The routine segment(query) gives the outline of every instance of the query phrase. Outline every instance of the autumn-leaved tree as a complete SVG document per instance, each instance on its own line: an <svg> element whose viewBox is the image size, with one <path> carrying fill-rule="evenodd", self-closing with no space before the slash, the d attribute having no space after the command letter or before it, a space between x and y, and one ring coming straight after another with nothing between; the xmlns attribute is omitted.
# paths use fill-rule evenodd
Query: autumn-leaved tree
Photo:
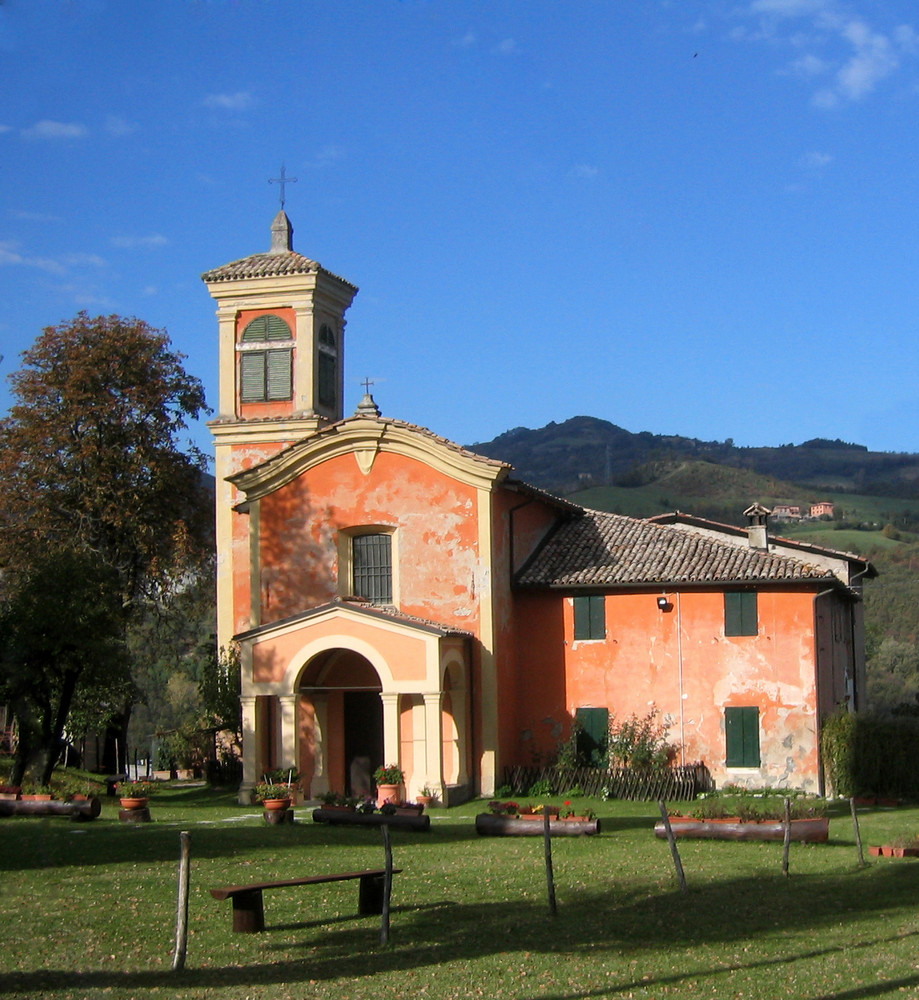
<svg viewBox="0 0 919 1000"><path fill-rule="evenodd" d="M190 421L206 410L203 386L183 369L184 356L173 350L167 334L138 319L80 314L71 321L46 329L23 357L23 366L10 379L16 402L0 425L0 569L3 593L11 601L30 582L35 567L54 557L86 559L108 579L117 599L119 634L122 638L133 616L147 600L160 600L176 587L210 544L211 520L203 479L207 460L184 436ZM53 616L59 611L49 602L46 613Z"/></svg>

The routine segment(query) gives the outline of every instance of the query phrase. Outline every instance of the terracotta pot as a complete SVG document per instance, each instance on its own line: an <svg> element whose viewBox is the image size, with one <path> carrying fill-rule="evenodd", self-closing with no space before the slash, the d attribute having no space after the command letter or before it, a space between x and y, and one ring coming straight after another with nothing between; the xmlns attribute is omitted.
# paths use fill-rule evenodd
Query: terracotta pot
<svg viewBox="0 0 919 1000"><path fill-rule="evenodd" d="M396 803L401 801L401 784L394 785L380 784L377 788L377 803L378 807L383 805L388 801Z"/></svg>
<svg viewBox="0 0 919 1000"><path fill-rule="evenodd" d="M894 857L919 857L919 847L898 847L886 846L870 847L869 851L872 856Z"/></svg>
<svg viewBox="0 0 919 1000"><path fill-rule="evenodd" d="M266 810L271 811L276 811L287 810L290 806L291 802L290 798L283 798L281 799L272 799L264 800L263 805Z"/></svg>
<svg viewBox="0 0 919 1000"><path fill-rule="evenodd" d="M46 793L34 793L30 794L22 794L21 799L25 801L51 801L53 797L52 794Z"/></svg>
<svg viewBox="0 0 919 1000"><path fill-rule="evenodd" d="M147 808L148 803L148 797L120 797L120 804L123 809L131 811Z"/></svg>
<svg viewBox="0 0 919 1000"><path fill-rule="evenodd" d="M433 796L427 796L417 795L416 798L416 802L425 808L429 807L433 800Z"/></svg>

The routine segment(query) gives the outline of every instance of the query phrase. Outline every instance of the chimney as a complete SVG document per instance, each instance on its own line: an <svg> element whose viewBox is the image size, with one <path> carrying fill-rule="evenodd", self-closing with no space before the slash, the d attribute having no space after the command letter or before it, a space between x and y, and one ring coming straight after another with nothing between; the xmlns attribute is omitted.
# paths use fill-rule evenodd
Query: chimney
<svg viewBox="0 0 919 1000"><path fill-rule="evenodd" d="M748 542L751 548L767 550L767 522L771 511L757 502L744 511L744 515L747 519Z"/></svg>

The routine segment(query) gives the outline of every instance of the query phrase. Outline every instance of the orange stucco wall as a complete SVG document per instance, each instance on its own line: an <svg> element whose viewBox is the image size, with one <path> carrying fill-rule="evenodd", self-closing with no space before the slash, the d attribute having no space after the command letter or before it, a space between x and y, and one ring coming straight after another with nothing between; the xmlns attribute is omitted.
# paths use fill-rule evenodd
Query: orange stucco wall
<svg viewBox="0 0 919 1000"><path fill-rule="evenodd" d="M260 501L260 593L262 621L276 620L350 592L350 582L339 580L338 544L340 531L372 525L395 529L393 551L399 585L397 603L402 611L475 632L478 626L482 564L479 557L475 490L419 461L396 454L379 453L369 474L363 474L353 454L331 458Z"/></svg>
<svg viewBox="0 0 919 1000"><path fill-rule="evenodd" d="M757 636L725 637L723 593L715 590L667 594L672 608L663 612L657 607L658 592L613 594L606 597L606 640L573 640L573 600L553 594L524 595L519 598L517 732L517 759L526 763L534 753L550 753L568 733L577 707L604 707L619 719L644 715L653 707L671 720L670 740L682 744L684 761L703 760L717 778L755 784L783 784L816 787L818 770L817 739L817 692L813 592L759 591ZM726 769L725 764L724 708L750 706L760 709L761 769Z"/></svg>

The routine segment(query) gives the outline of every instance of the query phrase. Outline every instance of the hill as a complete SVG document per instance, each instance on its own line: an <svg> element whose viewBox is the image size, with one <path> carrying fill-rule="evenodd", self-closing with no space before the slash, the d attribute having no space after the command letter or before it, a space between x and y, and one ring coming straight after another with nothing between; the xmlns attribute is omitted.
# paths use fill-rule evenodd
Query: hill
<svg viewBox="0 0 919 1000"><path fill-rule="evenodd" d="M862 446L823 439L778 447L736 448L731 441L705 442L689 438L629 432L606 421L582 416L535 430L516 428L488 442L469 446L477 452L513 464L517 477L592 508L641 517L681 510L724 523L743 524L742 511L755 500L773 508L777 503L806 504L828 499L835 503L834 520L772 523L772 531L839 550L854 551L872 560L881 575L865 588L869 706L884 712L919 714L919 454L872 453Z"/></svg>
<svg viewBox="0 0 919 1000"><path fill-rule="evenodd" d="M636 487L661 480L662 470L682 461L692 460L743 470L809 487L818 492L852 492L894 497L915 497L919 488L919 454L870 452L866 447L837 440L815 439L798 445L788 444L772 447L736 447L730 438L720 442L646 432L632 433L610 422L587 416L577 416L558 424L553 422L538 430L520 427L508 431L489 441L468 445L472 451L511 463L521 479L561 495L595 486L619 486Z"/></svg>

